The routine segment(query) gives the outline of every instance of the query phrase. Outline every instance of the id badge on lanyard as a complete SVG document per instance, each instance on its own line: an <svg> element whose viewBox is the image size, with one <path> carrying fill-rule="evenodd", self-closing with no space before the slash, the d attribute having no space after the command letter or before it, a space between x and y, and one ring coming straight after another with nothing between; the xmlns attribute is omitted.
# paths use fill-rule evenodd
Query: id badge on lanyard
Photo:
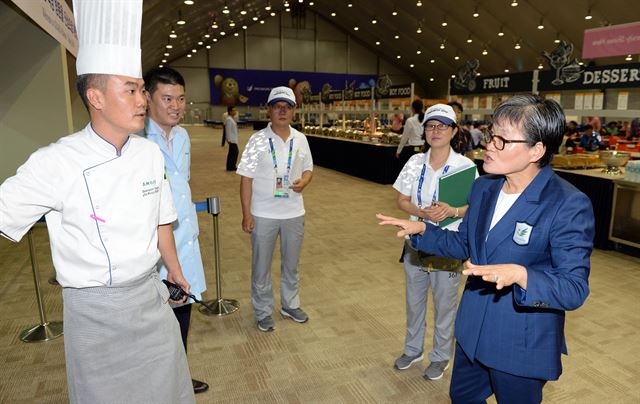
<svg viewBox="0 0 640 404"><path fill-rule="evenodd" d="M419 178L417 192L417 196L418 208L422 209L422 189L425 177L426 171L426 163L422 166L422 170ZM438 196L437 194L438 190L437 185L432 196L431 205L437 200ZM451 166L447 165L443 168L441 176L447 173L450 167ZM424 221L424 218L418 218L419 221Z"/></svg>
<svg viewBox="0 0 640 404"><path fill-rule="evenodd" d="M269 138L269 142L272 159L273 163L274 171L274 198L289 198L290 180L290 173L292 160L293 142L293 136L289 143L289 147L287 163L287 167L284 175L279 174L278 169L276 155L274 146L272 138Z"/></svg>

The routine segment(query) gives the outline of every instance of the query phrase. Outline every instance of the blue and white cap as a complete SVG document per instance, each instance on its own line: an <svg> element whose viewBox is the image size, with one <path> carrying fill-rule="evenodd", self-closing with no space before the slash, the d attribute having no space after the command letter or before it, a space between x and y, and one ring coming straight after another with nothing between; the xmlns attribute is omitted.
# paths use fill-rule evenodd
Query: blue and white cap
<svg viewBox="0 0 640 404"><path fill-rule="evenodd" d="M284 86L279 86L281 87L276 87L272 89L269 95L268 99L267 104L270 105L277 102L283 101L287 103L292 106L296 106L295 96L293 91L291 88Z"/></svg>
<svg viewBox="0 0 640 404"><path fill-rule="evenodd" d="M447 125L451 125L456 123L456 115L452 107L448 105L444 104L435 104L427 109L422 124L424 125L427 121L432 120L437 120Z"/></svg>

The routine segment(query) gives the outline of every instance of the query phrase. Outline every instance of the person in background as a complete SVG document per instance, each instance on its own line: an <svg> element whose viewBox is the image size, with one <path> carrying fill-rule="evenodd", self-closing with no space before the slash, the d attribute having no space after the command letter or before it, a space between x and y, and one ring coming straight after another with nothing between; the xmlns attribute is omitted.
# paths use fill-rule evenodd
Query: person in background
<svg viewBox="0 0 640 404"><path fill-rule="evenodd" d="M481 143L484 136L483 132L480 128L481 124L478 120L473 123L473 127L470 131L470 135L472 140L473 148L479 148L481 147Z"/></svg>
<svg viewBox="0 0 640 404"><path fill-rule="evenodd" d="M237 115L237 111L235 107L229 106L227 109L227 117L224 123L225 133L229 147L226 163L226 171L236 171L237 167L236 166L239 152L238 145L238 128L234 117Z"/></svg>
<svg viewBox="0 0 640 404"><path fill-rule="evenodd" d="M196 298L201 299L201 294L207 289L198 238L199 230L195 206L193 202L189 182L190 176L191 146L188 132L179 123L184 114L186 105L185 96L185 81L180 73L168 67L150 69L144 77L148 109L144 134L150 140L158 145L163 154L165 169L173 194L173 201L179 219L173 224L173 232L179 261L186 279L191 284L191 292ZM184 347L187 352L187 342L193 301L190 299L182 304L171 305L179 324ZM208 390L208 383L192 379L194 393L201 393ZM166 264L161 260L159 267L161 279L166 279L168 274Z"/></svg>
<svg viewBox="0 0 640 404"><path fill-rule="evenodd" d="M594 132L594 128L590 125L586 125L584 129L584 133L581 138L580 143L580 147L584 148L587 151L594 151L598 150L601 143L599 136Z"/></svg>
<svg viewBox="0 0 640 404"><path fill-rule="evenodd" d="M401 163L404 165L412 155L420 152L425 142L423 138L424 132L422 122L424 117L423 110L423 103L421 99L416 99L411 104L413 115L406 121L400 141L396 151L396 158L400 159Z"/></svg>
<svg viewBox="0 0 640 404"><path fill-rule="evenodd" d="M473 142L472 137L469 131L462 127L460 127L456 135L452 140L452 146L455 150L459 150L462 155L466 154L468 152L473 150ZM456 114L457 122L461 122L462 120L463 106L459 102L453 101L448 103L449 106L451 106Z"/></svg>
<svg viewBox="0 0 640 404"><path fill-rule="evenodd" d="M69 403L195 403L194 392L178 324L169 306L169 292L159 279L156 265L160 257L166 263L169 280L189 293L191 287L183 275L176 251L172 226L177 217L165 171L162 153L157 145L134 134L144 129L146 103L141 68L140 36L142 19L142 0L110 3L110 7L92 0L74 0L73 5L79 45L76 62L78 92L90 115L90 123L83 129L33 153L14 175L0 185L0 235L18 242L43 214L46 218L56 279L62 287L64 318L64 343Z"/></svg>
<svg viewBox="0 0 640 404"><path fill-rule="evenodd" d="M429 288L432 292L435 316L434 321L433 345L429 355L430 363L423 374L426 379L437 380L441 378L448 367L453 351L453 329L458 297L458 291L460 261L439 257L438 262L448 267L428 265L424 254L412 247L410 241L406 239L403 258L406 281L406 334L403 354L394 362L394 367L399 370L407 369L415 363L422 362L426 327L426 310ZM427 152L413 155L405 165L393 186L398 192L397 203L399 208L409 214L412 221L424 221L435 224L447 218L458 218L464 216L468 206L451 206L437 198L437 185L441 175L474 165L473 161L457 153L451 148L450 143L458 129L456 123L456 115L449 105L437 104L427 109L424 120L426 139L430 147ZM456 231L460 221L455 221L444 228Z"/></svg>
<svg viewBox="0 0 640 404"><path fill-rule="evenodd" d="M412 235L419 251L467 260L463 274L468 276L455 323L456 349L450 391L452 404L483 403L493 393L498 403L534 404L542 402L543 387L548 380L557 380L562 372L561 356L567 352L564 334L565 311L577 309L584 303L589 293L590 259L595 231L593 210L589 198L555 173L549 164L563 137L565 117L560 105L555 101L532 95L518 95L503 101L494 111L492 132L487 139L488 144L483 167L489 175L475 180L469 198L469 207L457 232L446 231L428 223L403 220L377 215L381 225L399 226L398 237Z"/></svg>
<svg viewBox="0 0 640 404"><path fill-rule="evenodd" d="M245 147L237 171L241 177L240 192L243 219L242 226L243 231L251 234L252 254L252 280L251 297L258 329L264 332L274 331L275 326L272 316L274 302L271 272L273 254L278 236L280 236L281 267L280 290L281 315L298 323L306 323L309 317L300 306L298 263L303 240L305 211L302 192L312 180L313 161L306 137L290 126L295 113L295 96L291 88L285 86L272 88L267 101L270 122L266 128L253 134Z"/></svg>
<svg viewBox="0 0 640 404"><path fill-rule="evenodd" d="M228 115L228 108L227 106L227 110L224 111L222 115L222 132L221 147L224 147L226 140L226 130L225 125Z"/></svg>
<svg viewBox="0 0 640 404"><path fill-rule="evenodd" d="M400 134L403 132L403 128L405 119L404 114L396 108L391 118L391 131L395 133Z"/></svg>
<svg viewBox="0 0 640 404"><path fill-rule="evenodd" d="M599 117L595 116L588 116L587 119L587 124L590 125L595 133L600 133L601 127L601 121Z"/></svg>

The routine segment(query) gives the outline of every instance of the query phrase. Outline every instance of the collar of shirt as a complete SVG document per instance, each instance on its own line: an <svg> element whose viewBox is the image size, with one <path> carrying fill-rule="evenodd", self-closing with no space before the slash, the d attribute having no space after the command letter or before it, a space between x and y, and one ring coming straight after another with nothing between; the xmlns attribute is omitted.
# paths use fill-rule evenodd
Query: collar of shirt
<svg viewBox="0 0 640 404"><path fill-rule="evenodd" d="M150 134L158 136L163 139L169 151L172 151L173 141L175 137L177 130L178 132L179 125L172 127L170 133L167 135L164 131L151 117L147 117L147 123L145 126L145 130L148 136Z"/></svg>
<svg viewBox="0 0 640 404"><path fill-rule="evenodd" d="M121 149L120 154L118 154L115 146L111 143L106 140L102 137L95 131L90 122L86 128L85 132L87 136L89 142L92 148L92 150L106 157L117 157L125 153L128 148L130 144L130 135L126 140Z"/></svg>
<svg viewBox="0 0 640 404"><path fill-rule="evenodd" d="M286 144L293 137L296 131L295 129L290 126L289 127L289 135L286 140L283 140L279 135L274 132L270 123L269 122L266 128L266 133L267 137L280 139L278 140Z"/></svg>
<svg viewBox="0 0 640 404"><path fill-rule="evenodd" d="M452 166L451 165L455 162L456 155L455 157L456 152L450 147L449 152L447 159L444 164L440 169L436 170L433 169L430 164L429 161L431 153L432 150L430 148L424 155L424 164L426 164L428 169L435 172L444 169L442 168L448 165Z"/></svg>

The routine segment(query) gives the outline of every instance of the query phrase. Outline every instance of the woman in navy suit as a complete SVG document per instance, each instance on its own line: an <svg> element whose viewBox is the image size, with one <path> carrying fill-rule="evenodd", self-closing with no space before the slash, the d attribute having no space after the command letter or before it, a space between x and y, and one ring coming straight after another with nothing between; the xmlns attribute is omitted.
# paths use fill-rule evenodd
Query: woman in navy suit
<svg viewBox="0 0 640 404"><path fill-rule="evenodd" d="M557 380L561 373L561 354L567 354L564 335L565 311L575 309L582 305L589 293L588 279L594 232L594 217L590 200L573 186L556 175L548 165L563 138L565 118L561 107L554 101L531 95L513 96L494 110L492 131L486 136L487 147L483 168L489 175L476 179L469 197L469 207L457 234L423 222L412 222L379 215L380 224L400 226L399 237L410 235L417 248L426 252L466 260L464 273L468 276L456 319L455 334L457 342L450 392L452 403L482 403L494 393L499 403L541 403L543 385L549 380Z"/></svg>

